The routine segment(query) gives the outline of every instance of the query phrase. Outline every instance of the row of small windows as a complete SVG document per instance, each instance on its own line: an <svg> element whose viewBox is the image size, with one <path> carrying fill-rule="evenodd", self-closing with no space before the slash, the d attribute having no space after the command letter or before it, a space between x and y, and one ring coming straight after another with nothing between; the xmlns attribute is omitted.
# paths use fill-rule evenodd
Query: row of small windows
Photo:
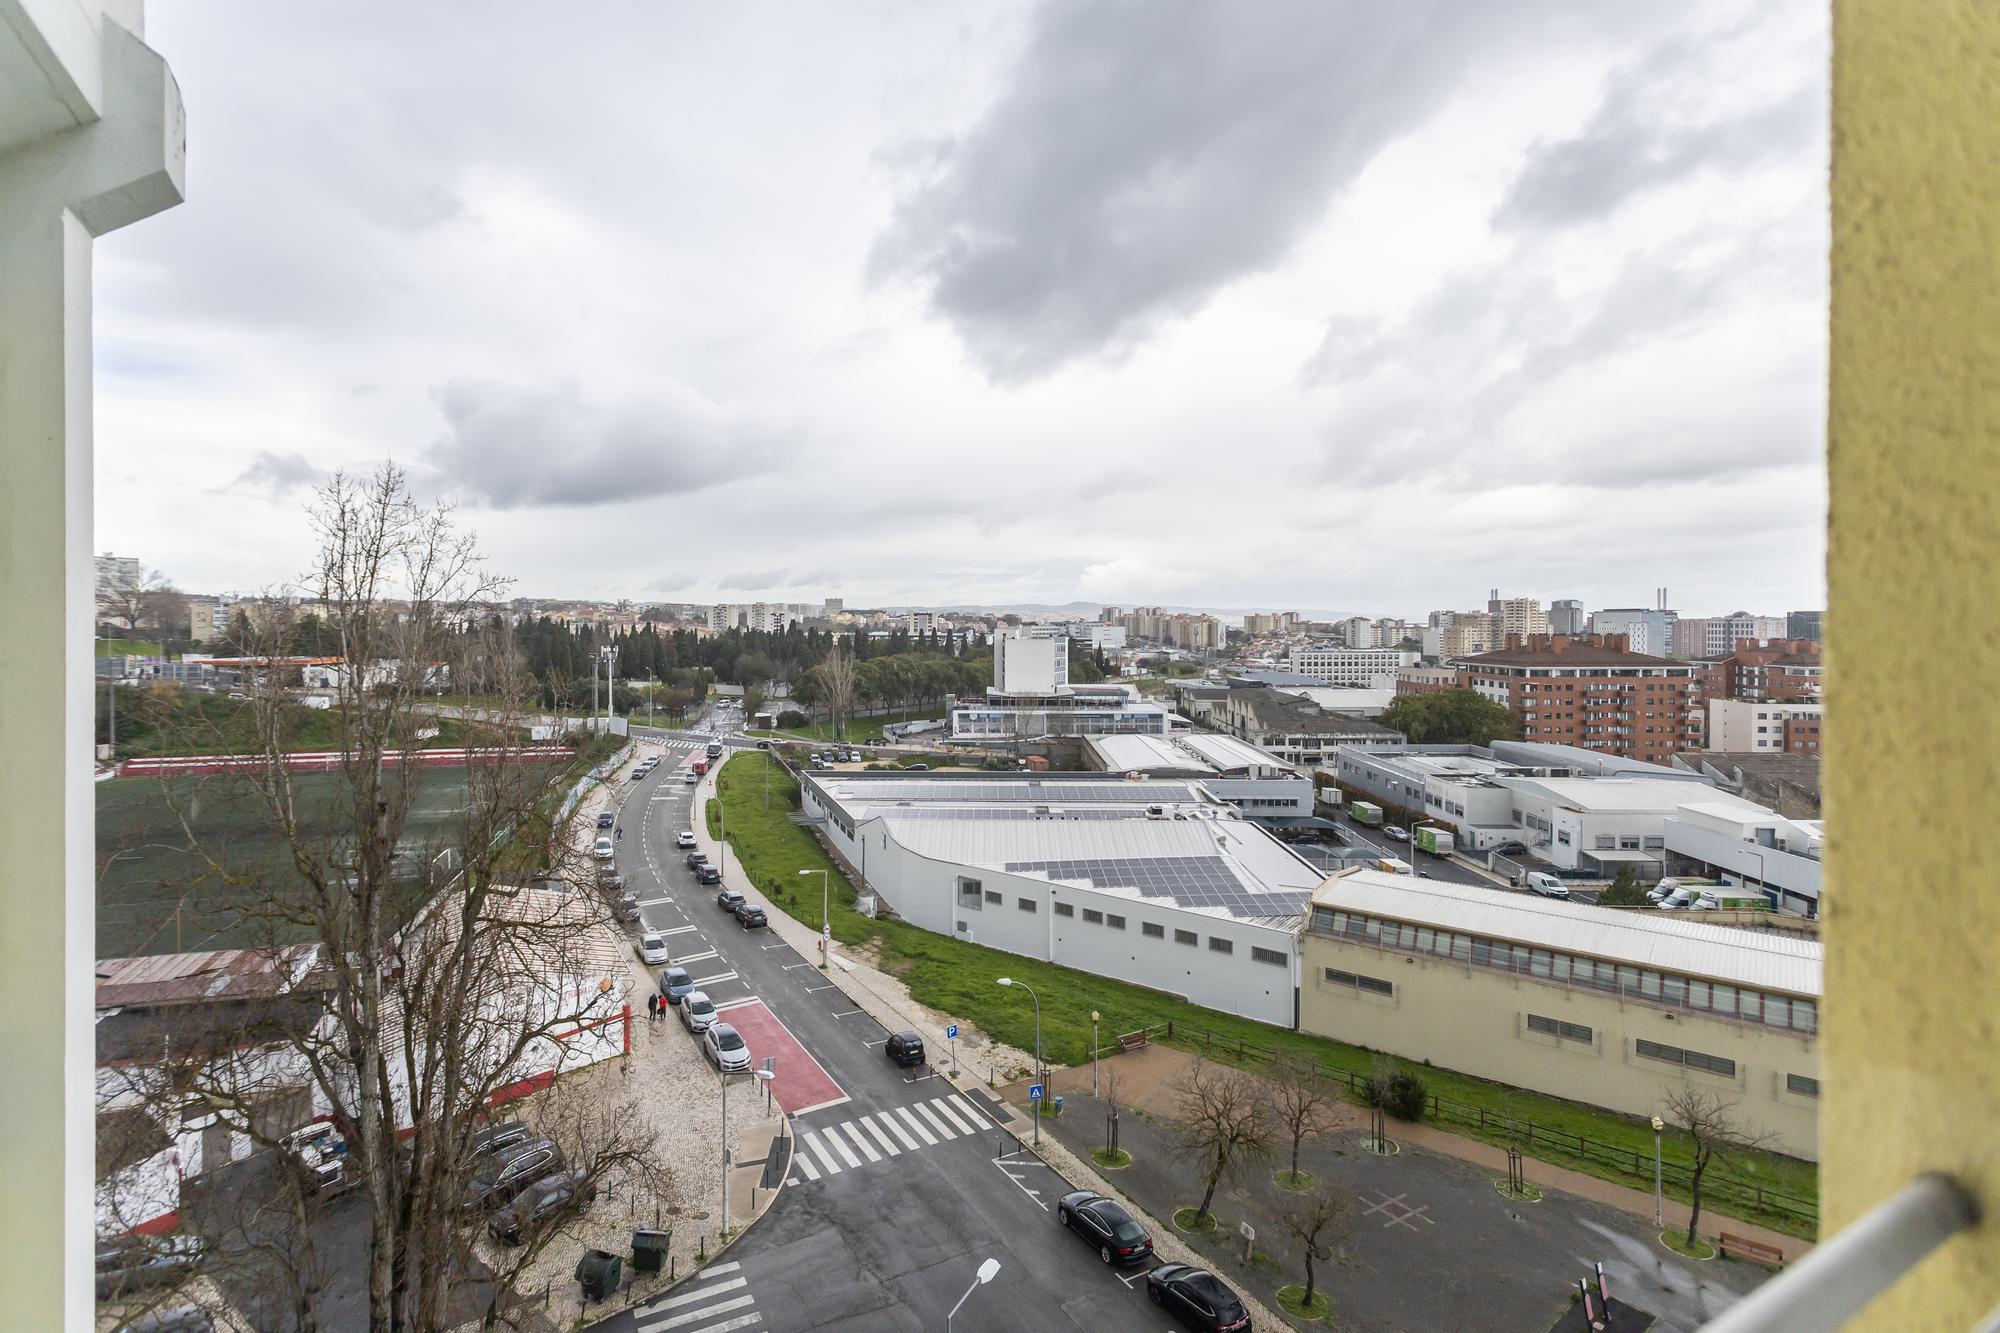
<svg viewBox="0 0 2000 1333"><path fill-rule="evenodd" d="M1549 1036L1588 1044L1593 1041L1593 1031L1590 1027L1535 1014L1527 1014L1526 1025L1529 1031Z"/></svg>
<svg viewBox="0 0 2000 1333"><path fill-rule="evenodd" d="M1328 983L1393 997L1395 985L1387 980L1365 975L1356 974L1329 967L1323 969L1324 980Z"/></svg>
<svg viewBox="0 0 2000 1333"><path fill-rule="evenodd" d="M1313 907L1310 928L1391 949L1446 958L1453 961L1510 972L1564 985L1614 993L1625 997L1811 1035L1817 1032L1817 1005L1815 1000L1781 995L1508 942L1321 907Z"/></svg>
<svg viewBox="0 0 2000 1333"><path fill-rule="evenodd" d="M1734 1078L1737 1063L1729 1059L1641 1039L1635 1042L1636 1052L1639 1056Z"/></svg>
<svg viewBox="0 0 2000 1333"><path fill-rule="evenodd" d="M1117 914L1108 914L1098 909L1083 908L1082 922L1120 930L1127 929L1127 918ZM1253 946L1250 952L1254 961L1289 966L1289 956L1280 951ZM1220 937L1209 937L1208 949L1224 955L1233 954L1233 941ZM1195 947L1201 941L1196 932L1177 929L1173 931L1174 943ZM1142 933L1146 938L1165 938L1165 928L1158 923L1141 921ZM1053 909L1056 916L1075 918L1076 910L1072 903L1054 902ZM1021 911L1036 911L1034 900L1023 898L1018 900ZM997 902L997 894L988 896Z"/></svg>

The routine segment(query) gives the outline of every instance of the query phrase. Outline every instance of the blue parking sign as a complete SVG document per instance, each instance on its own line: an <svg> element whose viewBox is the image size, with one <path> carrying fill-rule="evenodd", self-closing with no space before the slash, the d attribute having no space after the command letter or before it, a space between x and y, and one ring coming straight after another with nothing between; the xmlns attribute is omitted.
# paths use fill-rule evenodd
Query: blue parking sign
<svg viewBox="0 0 2000 1333"><path fill-rule="evenodd" d="M1039 1084L1032 1084L1028 1090L1029 1100L1032 1102L1037 1102L1043 1099L1043 1085Z"/></svg>
<svg viewBox="0 0 2000 1333"><path fill-rule="evenodd" d="M948 1039L955 1039L957 1034L957 1025L954 1023L947 1026L945 1034Z"/></svg>

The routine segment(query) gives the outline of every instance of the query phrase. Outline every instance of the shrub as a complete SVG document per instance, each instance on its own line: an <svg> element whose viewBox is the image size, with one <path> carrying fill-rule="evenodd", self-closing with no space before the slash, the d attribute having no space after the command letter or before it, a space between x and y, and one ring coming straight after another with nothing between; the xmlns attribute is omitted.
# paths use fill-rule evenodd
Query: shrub
<svg viewBox="0 0 2000 1333"><path fill-rule="evenodd" d="M795 710L785 710L779 714L776 721L777 726L782 729L794 729L807 727L810 723L810 719L804 714Z"/></svg>
<svg viewBox="0 0 2000 1333"><path fill-rule="evenodd" d="M1425 1084L1413 1074L1402 1071L1378 1072L1370 1076L1367 1083L1367 1094L1370 1105L1379 1107L1398 1120L1415 1123L1422 1119L1429 1103Z"/></svg>

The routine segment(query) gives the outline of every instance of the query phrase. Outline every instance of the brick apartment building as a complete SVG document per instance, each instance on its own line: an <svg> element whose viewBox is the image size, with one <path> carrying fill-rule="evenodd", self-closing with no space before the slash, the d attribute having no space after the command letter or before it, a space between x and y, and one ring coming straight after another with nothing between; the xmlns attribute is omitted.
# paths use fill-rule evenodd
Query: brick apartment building
<svg viewBox="0 0 2000 1333"><path fill-rule="evenodd" d="M1702 748L1705 727L1700 669L1695 665L1631 651L1623 634L1507 636L1502 649L1447 662L1459 670L1462 684L1511 710L1524 741L1575 745L1632 760L1668 765L1674 752Z"/></svg>
<svg viewBox="0 0 2000 1333"><path fill-rule="evenodd" d="M1810 640L1776 640L1765 642L1739 641L1731 654L1698 659L1694 663L1701 679L1703 700L1734 699L1770 703L1818 703L1821 698L1821 645Z"/></svg>

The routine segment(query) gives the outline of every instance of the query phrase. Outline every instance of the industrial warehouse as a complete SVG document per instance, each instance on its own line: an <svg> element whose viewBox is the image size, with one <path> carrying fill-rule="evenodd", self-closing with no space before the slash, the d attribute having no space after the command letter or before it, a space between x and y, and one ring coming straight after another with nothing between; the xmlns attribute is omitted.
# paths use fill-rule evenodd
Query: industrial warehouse
<svg viewBox="0 0 2000 1333"><path fill-rule="evenodd" d="M931 930L1167 992L1204 1006L1288 1027L1294 1023L1296 933L1312 892L1325 875L1196 781L1061 774L975 774L811 773L801 775L803 810L866 887L904 919Z"/></svg>

